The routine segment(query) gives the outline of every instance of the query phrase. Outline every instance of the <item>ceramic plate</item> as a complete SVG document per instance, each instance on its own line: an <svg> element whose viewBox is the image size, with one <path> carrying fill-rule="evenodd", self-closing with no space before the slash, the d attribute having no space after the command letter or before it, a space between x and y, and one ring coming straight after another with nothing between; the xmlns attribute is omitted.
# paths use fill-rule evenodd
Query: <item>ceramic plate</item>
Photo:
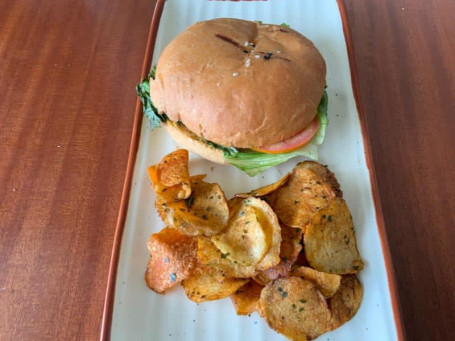
<svg viewBox="0 0 455 341"><path fill-rule="evenodd" d="M354 318L339 329L321 336L320 340L394 340L403 338L391 268L374 176L371 172L369 145L362 113L358 111L355 95L355 79L351 79L350 60L351 44L345 20L344 7L335 0L206 1L202 0L170 0L157 1L143 71L144 76L156 62L163 48L184 29L195 22L220 17L231 17L277 24L285 23L310 38L321 52L327 63L327 90L329 98L329 124L325 141L319 151L319 162L327 165L336 174L353 217L360 251L366 266L359 276L364 288L364 297L360 309ZM164 296L152 292L144 283L144 273L149 256L146 244L150 235L164 227L153 205L155 199L147 174L147 167L158 162L166 154L176 149L176 145L162 128L151 131L149 121L141 119L141 111L137 110L129 165L117 230L112 260L102 328L102 338L116 340L242 340L257 341L286 339L270 329L256 313L249 316L237 316L229 298L221 300L197 304L187 299L181 286L171 290ZM252 178L233 167L216 165L191 154L190 161L190 174L208 173L207 181L219 183L228 197L276 181L303 159L294 159Z"/></svg>

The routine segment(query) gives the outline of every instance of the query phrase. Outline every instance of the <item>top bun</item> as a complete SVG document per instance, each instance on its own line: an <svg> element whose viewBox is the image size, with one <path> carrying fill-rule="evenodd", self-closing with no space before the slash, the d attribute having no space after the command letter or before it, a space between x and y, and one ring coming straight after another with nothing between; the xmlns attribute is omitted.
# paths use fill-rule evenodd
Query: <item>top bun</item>
<svg viewBox="0 0 455 341"><path fill-rule="evenodd" d="M291 137L305 128L317 114L317 107L321 99L325 85L326 68L324 59L312 42L296 31L279 25L271 25L236 19L220 18L196 23L177 36L164 50L157 65L155 80L150 80L150 91L152 100L160 112L164 112L174 122L181 121L189 129L199 136L222 145L243 148L253 148L272 144Z"/></svg>

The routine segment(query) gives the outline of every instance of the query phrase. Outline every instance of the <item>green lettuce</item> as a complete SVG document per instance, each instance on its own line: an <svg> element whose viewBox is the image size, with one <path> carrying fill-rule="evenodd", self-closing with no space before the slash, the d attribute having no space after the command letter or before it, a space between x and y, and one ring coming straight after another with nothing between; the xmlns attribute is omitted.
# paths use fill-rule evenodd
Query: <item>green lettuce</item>
<svg viewBox="0 0 455 341"><path fill-rule="evenodd" d="M167 122L168 118L166 114L159 114L158 110L154 105L151 99L150 94L150 86L149 82L150 78L155 79L156 66L155 66L142 82L136 86L136 91L139 98L142 103L143 107L143 112L149 120L151 124L152 129L156 128L160 126L162 122Z"/></svg>

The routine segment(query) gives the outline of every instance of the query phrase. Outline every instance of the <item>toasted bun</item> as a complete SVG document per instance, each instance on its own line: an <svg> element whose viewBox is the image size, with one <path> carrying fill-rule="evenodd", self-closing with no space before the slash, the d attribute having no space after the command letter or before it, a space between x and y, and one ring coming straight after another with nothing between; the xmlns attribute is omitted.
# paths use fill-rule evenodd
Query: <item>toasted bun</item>
<svg viewBox="0 0 455 341"><path fill-rule="evenodd" d="M206 143L200 140L191 133L187 129L183 128L177 124L168 121L168 122L162 124L177 144L186 149L201 156L202 157L213 162L221 164L226 164L222 151L213 147Z"/></svg>
<svg viewBox="0 0 455 341"><path fill-rule="evenodd" d="M151 97L160 112L164 112L174 122L181 121L189 129L200 136L222 145L247 148L263 146L284 140L303 130L315 117L325 84L326 66L323 58L312 42L294 30L277 25L264 25L254 22L235 19L214 19L192 25L171 42L164 50L158 62L155 80L150 82Z"/></svg>

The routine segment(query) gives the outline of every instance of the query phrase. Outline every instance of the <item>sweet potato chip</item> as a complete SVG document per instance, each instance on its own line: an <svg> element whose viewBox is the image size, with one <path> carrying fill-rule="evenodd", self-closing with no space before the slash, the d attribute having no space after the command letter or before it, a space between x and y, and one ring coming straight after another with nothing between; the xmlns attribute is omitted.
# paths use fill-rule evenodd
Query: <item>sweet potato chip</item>
<svg viewBox="0 0 455 341"><path fill-rule="evenodd" d="M302 162L297 165L291 174L287 183L283 186L277 189L274 200L271 204L275 212L281 221L288 226L304 228L312 219L315 213L328 206L329 202L337 196L337 190L332 187L331 183L325 182L324 177L311 168L306 166L307 162ZM325 167L320 166L325 170Z"/></svg>
<svg viewBox="0 0 455 341"><path fill-rule="evenodd" d="M200 268L188 278L183 281L182 285L188 298L193 301L199 303L210 300L217 300L231 295L248 282L248 279L243 279L228 277L214 268L207 267Z"/></svg>
<svg viewBox="0 0 455 341"><path fill-rule="evenodd" d="M340 286L341 279L341 275L330 274L318 271L311 268L302 266L293 270L292 275L303 278L312 282L316 285L325 298L329 298L333 296Z"/></svg>
<svg viewBox="0 0 455 341"><path fill-rule="evenodd" d="M259 313L266 321L271 328L293 340L304 340L313 339L329 330L330 328L330 312L325 299L313 283L298 277L290 277L286 278L280 278L269 283L265 286L261 293L257 309Z"/></svg>
<svg viewBox="0 0 455 341"><path fill-rule="evenodd" d="M227 225L229 214L227 202L223 192L218 184L213 184L191 179L192 194L188 199L174 202L163 200L158 195L155 205L161 217L165 223L177 229L181 232L185 234L194 236L198 235L211 236L216 234L223 230Z"/></svg>
<svg viewBox="0 0 455 341"><path fill-rule="evenodd" d="M237 315L248 315L253 313L256 309L256 304L259 299L261 291L263 286L259 284L253 280L249 280L249 282L244 285L240 288L234 293L230 296L236 311Z"/></svg>
<svg viewBox="0 0 455 341"><path fill-rule="evenodd" d="M328 302L329 308L331 312L331 330L336 329L351 319L357 312L362 301L363 291L362 287L356 275L346 275L342 276L340 288L338 290Z"/></svg>
<svg viewBox="0 0 455 341"><path fill-rule="evenodd" d="M197 239L185 235L172 228L166 227L158 233L151 235L147 245L150 252L150 258L145 275L146 282L150 289L162 294L168 289L173 287L186 278L191 274L197 263Z"/></svg>
<svg viewBox="0 0 455 341"><path fill-rule="evenodd" d="M183 149L179 149L163 157L163 158L158 165L150 166L148 169L149 176L151 180L156 193L164 195L169 200L179 200L188 198L190 196L191 192L190 178L188 168L188 151ZM167 190L169 193L164 194Z"/></svg>
<svg viewBox="0 0 455 341"><path fill-rule="evenodd" d="M335 274L344 274L355 273L363 268L363 262L360 257L357 247L355 234L351 215L348 207L343 199L338 197L330 202L330 205L325 209L319 211L307 227L304 237L304 251L307 259L312 268L323 272Z"/></svg>
<svg viewBox="0 0 455 341"><path fill-rule="evenodd" d="M290 174L288 172L286 175L276 182L251 191L247 193L241 193L234 195L237 197L245 198L250 197L263 197L269 195L287 182L288 179Z"/></svg>
<svg viewBox="0 0 455 341"><path fill-rule="evenodd" d="M280 223L281 229L281 235L282 239L280 247L280 262L275 266L259 272L255 278L257 280L261 283L265 284L272 280L276 279L280 277L285 277L290 271L292 266L297 259L302 247L301 243L302 237L302 230L298 228L293 228Z"/></svg>

